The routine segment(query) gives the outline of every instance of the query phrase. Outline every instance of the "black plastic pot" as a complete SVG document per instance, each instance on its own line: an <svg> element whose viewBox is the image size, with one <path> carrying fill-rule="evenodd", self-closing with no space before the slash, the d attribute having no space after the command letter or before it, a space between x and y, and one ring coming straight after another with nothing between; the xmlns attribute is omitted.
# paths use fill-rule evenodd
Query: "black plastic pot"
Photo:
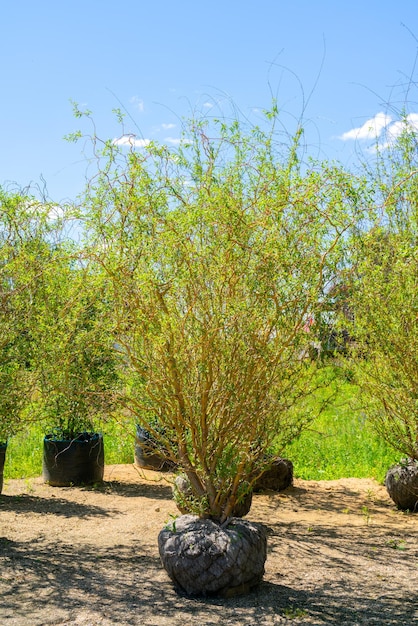
<svg viewBox="0 0 418 626"><path fill-rule="evenodd" d="M171 471L176 468L176 464L168 458L168 453L151 435L147 430L138 425L136 426L135 459L135 464L145 469L150 469L158 471Z"/></svg>
<svg viewBox="0 0 418 626"><path fill-rule="evenodd" d="M43 456L43 479L52 486L67 486L97 483L103 481L104 469L104 453L103 436L98 433L83 433L71 440L61 440L51 433L44 437Z"/></svg>
<svg viewBox="0 0 418 626"><path fill-rule="evenodd" d="M6 455L7 445L7 443L1 444L0 445L0 493L1 495L3 484L3 474Z"/></svg>

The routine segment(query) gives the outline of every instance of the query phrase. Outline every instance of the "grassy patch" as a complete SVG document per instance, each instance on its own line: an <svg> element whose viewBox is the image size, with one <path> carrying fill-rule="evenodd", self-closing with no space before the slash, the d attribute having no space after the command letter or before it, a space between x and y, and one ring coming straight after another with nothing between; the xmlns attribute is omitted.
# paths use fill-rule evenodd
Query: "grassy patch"
<svg viewBox="0 0 418 626"><path fill-rule="evenodd" d="M390 447L373 431L365 413L354 408L357 391L353 384L343 382L334 401L320 416L309 429L303 432L301 436L284 450L282 454L294 463L295 476L309 480L331 480L345 477L368 478L372 477L383 483L387 469L399 459L399 454Z"/></svg>
<svg viewBox="0 0 418 626"><path fill-rule="evenodd" d="M281 453L294 463L295 476L309 480L338 479L343 477L374 478L382 482L388 468L400 458L400 454L393 450L373 432L364 413L353 408L356 398L356 388L349 383L343 381L334 402L321 415L311 427ZM40 475L42 471L42 449L45 430L42 424L33 424L26 430L10 440L6 457L4 478L23 478ZM103 426L106 464L132 463L134 454L134 424L123 424L112 421Z"/></svg>
<svg viewBox="0 0 418 626"><path fill-rule="evenodd" d="M4 474L5 478L24 478L42 475L43 439L46 433L44 425L38 423L30 425L26 431L20 433L11 439L8 444ZM124 425L113 421L103 425L102 431L104 436L105 460L106 464L132 463L134 456L134 426Z"/></svg>

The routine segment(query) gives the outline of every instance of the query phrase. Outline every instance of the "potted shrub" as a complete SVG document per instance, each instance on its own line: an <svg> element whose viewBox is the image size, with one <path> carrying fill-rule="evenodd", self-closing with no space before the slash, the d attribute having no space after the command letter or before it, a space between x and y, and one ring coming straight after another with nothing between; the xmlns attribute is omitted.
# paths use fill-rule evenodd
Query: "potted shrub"
<svg viewBox="0 0 418 626"><path fill-rule="evenodd" d="M390 496L397 506L403 510L408 510L412 512L418 512L418 459L410 457L403 460L398 464L390 468L387 473L385 479L385 485Z"/></svg>
<svg viewBox="0 0 418 626"><path fill-rule="evenodd" d="M371 226L367 232L359 233L354 241L353 264L355 271L351 293L351 306L354 313L353 324L353 335L356 339L357 349L354 353L358 384L364 393L366 409L369 419L384 439L405 458L400 464L388 470L385 483L390 495L399 508L418 511L418 292L417 284L418 268L418 253L416 243L418 228L416 205L418 174L417 149L417 134L405 124L404 131L388 152L388 156L380 155L377 171L370 174L381 194L378 202L371 207L368 222Z"/></svg>
<svg viewBox="0 0 418 626"><path fill-rule="evenodd" d="M357 378L366 400L366 410L369 419L380 434L391 446L405 457L404 461L388 470L385 482L389 494L399 508L418 511L418 410L416 389L418 384L418 353L417 328L418 295L415 278L418 274L418 257L415 249L410 249L406 260L403 251L405 243L397 237L385 242L386 251L382 250L379 262L374 258L371 267L363 263L361 286L356 291L356 321L359 337L364 339L357 344L364 356L356 361ZM373 307L368 306L372 298L374 303Z"/></svg>
<svg viewBox="0 0 418 626"><path fill-rule="evenodd" d="M173 471L176 467L176 462L170 458L168 450L161 443L161 439L165 438L165 429L160 427L157 422L150 422L149 426L158 433L157 437L153 435L150 431L136 423L135 451L134 454L135 464L144 469L151 469L157 471Z"/></svg>
<svg viewBox="0 0 418 626"><path fill-rule="evenodd" d="M44 439L43 470L44 480L54 486L63 486L94 483L103 479L104 465L103 437L96 424L107 417L113 406L113 389L117 381L114 353L109 336L106 331L106 298L103 284L85 265L81 264L74 249L66 243L51 250L34 304L37 311L37 324L33 334L36 345L35 359L39 394L36 403L37 415L47 423L48 431Z"/></svg>
<svg viewBox="0 0 418 626"><path fill-rule="evenodd" d="M266 532L256 524L236 517L237 508L250 496L253 484L270 462L265 454L275 442L275 450L294 439L315 416L308 397L326 383L326 370L303 356L307 346L306 321L320 308L325 286L339 258L342 236L350 224L349 208L357 192L351 184L335 169L313 169L304 174L298 159L298 135L286 154L278 154L274 136L275 109L266 118L274 125L265 132L259 128L245 129L240 122L215 122L213 127L203 120L193 120L186 129L181 147L173 152L163 146L149 145L146 155L133 149L124 155L114 142L104 142L103 156L108 163L88 188L85 200L86 225L94 258L107 273L112 286L115 338L123 372L137 387L127 384L121 400L141 426L154 436L187 479L185 513L160 532L159 545L162 562L178 589L190 595L246 590L262 580L266 555ZM155 416L166 431L151 428Z"/></svg>
<svg viewBox="0 0 418 626"><path fill-rule="evenodd" d="M270 456L268 464L262 473L258 475L254 484L253 488L255 492L268 490L273 491L280 491L284 490L288 487L293 485L293 463L288 459L275 456Z"/></svg>

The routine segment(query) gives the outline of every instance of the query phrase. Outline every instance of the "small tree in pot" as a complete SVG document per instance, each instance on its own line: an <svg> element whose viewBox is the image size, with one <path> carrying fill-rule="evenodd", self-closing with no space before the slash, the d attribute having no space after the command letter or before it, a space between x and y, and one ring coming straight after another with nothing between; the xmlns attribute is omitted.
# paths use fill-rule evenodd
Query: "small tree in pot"
<svg viewBox="0 0 418 626"><path fill-rule="evenodd" d="M37 319L33 331L33 339L36 346L35 357L39 394L35 407L39 415L48 425L49 430L44 440L43 474L46 481L53 486L63 486L93 483L103 479L104 465L103 435L97 430L97 424L108 415L113 406L113 392L117 382L116 362L110 336L106 330L107 319L105 286L100 277L88 268L68 242L45 250L43 279L36 292L34 306L37 311Z"/></svg>
<svg viewBox="0 0 418 626"><path fill-rule="evenodd" d="M382 437L395 449L405 456L405 460L388 471L385 482L389 494L399 508L417 511L418 507L418 341L418 288L418 259L416 248L411 248L402 236L386 234L383 238L380 234L371 234L368 239L369 257L361 265L361 279L355 293L356 329L358 340L358 349L362 351L362 358L355 361L359 384L364 393L368 417Z"/></svg>
<svg viewBox="0 0 418 626"><path fill-rule="evenodd" d="M244 589L260 581L264 570L266 536L260 527L233 517L268 462L266 452L277 437L284 445L298 435L313 417L305 399L324 383L315 363L303 357L308 343L306 321L319 307L326 284L338 261L342 236L349 226L348 208L357 194L347 179L341 187L342 173L334 169L312 169L303 177L297 155L299 134L285 157L279 156L274 134L275 110L266 117L273 123L268 132L243 128L240 123L192 121L185 131L182 148L173 152L162 146L150 145L144 154L133 149L123 155L114 142L105 142L102 157L107 161L86 197L86 218L90 228L92 252L111 279L117 343L123 366L136 383L122 399L125 405L160 444L188 479L189 494L183 508L196 517L181 518L162 531L159 542L162 561L177 587L190 594L214 593L236 586ZM163 429L152 427L155 417Z"/></svg>
<svg viewBox="0 0 418 626"><path fill-rule="evenodd" d="M417 250L418 222L417 203L418 189L417 135L404 118L404 132L386 155L381 156L378 168L370 174L375 193L369 216L370 229L355 240L355 262L357 279L353 285L351 300L354 313L353 334L356 338L359 356L355 362L359 384L365 394L369 418L383 438L406 458L388 471L385 482L389 494L399 508L418 511L418 254Z"/></svg>

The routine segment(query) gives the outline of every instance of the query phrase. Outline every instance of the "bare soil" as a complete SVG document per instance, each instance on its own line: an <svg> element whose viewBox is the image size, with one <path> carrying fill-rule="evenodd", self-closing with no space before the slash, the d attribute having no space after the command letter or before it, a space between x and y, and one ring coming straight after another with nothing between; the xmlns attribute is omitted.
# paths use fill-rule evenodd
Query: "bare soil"
<svg viewBox="0 0 418 626"><path fill-rule="evenodd" d="M0 499L0 624L10 626L84 625L159 626L207 626L212 625L265 626L292 624L396 625L409 626L418 625L418 514L405 514L396 509L383 487L372 480L344 479L336 481L295 481L294 486L279 494L271 492L255 496L248 518L268 526L268 556L265 576L261 585L248 595L227 599L189 599L176 593L159 560L157 538L160 528L178 511L171 497L170 476L140 470L133 465L106 466L104 484L97 488L55 488L44 484L41 478L6 481Z"/></svg>

